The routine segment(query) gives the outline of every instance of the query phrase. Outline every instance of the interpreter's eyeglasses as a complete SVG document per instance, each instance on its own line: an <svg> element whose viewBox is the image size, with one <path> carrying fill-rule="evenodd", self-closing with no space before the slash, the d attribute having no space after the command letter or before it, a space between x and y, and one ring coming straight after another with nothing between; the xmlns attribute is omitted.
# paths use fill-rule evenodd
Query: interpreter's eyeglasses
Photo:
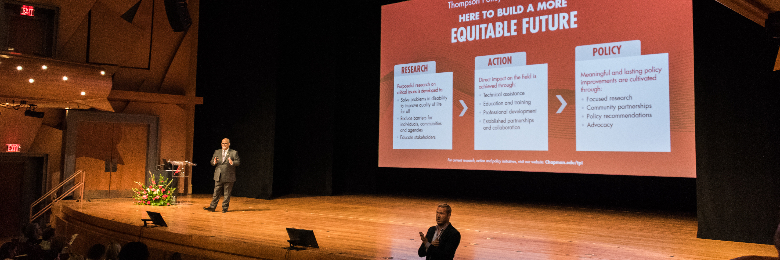
<svg viewBox="0 0 780 260"><path fill-rule="evenodd" d="M230 144L228 143L220 143L223 144Z"/></svg>

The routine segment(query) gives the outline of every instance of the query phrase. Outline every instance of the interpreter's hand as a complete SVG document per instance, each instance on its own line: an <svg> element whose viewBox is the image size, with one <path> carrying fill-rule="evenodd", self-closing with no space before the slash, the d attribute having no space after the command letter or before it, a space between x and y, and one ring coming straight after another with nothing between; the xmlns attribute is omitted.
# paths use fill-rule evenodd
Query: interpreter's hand
<svg viewBox="0 0 780 260"><path fill-rule="evenodd" d="M424 234L421 232L419 232L419 234L423 243L428 243L428 241Z"/></svg>
<svg viewBox="0 0 780 260"><path fill-rule="evenodd" d="M438 247L440 243L439 240L440 239L438 239L434 240L431 244L433 246L434 246Z"/></svg>
<svg viewBox="0 0 780 260"><path fill-rule="evenodd" d="M229 160L230 165L233 165L233 162L232 157L228 157L228 162Z"/></svg>

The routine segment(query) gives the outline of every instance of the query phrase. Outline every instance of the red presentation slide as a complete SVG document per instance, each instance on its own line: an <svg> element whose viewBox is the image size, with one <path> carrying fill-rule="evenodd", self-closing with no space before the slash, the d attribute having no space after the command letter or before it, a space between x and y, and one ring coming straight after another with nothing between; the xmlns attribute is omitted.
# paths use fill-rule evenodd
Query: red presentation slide
<svg viewBox="0 0 780 260"><path fill-rule="evenodd" d="M473 0L467 1L414 0L382 6L380 95L379 167L551 172L696 178L692 1L640 1L618 0L594 1L572 0L538 1L514 0Z"/></svg>

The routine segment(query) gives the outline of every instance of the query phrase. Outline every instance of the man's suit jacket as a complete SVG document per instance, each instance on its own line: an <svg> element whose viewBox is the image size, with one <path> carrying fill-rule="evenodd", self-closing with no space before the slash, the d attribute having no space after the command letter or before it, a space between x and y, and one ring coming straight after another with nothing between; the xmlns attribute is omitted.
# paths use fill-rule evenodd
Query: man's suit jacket
<svg viewBox="0 0 780 260"><path fill-rule="evenodd" d="M235 171L236 167L240 165L240 160L236 150L228 149L227 155L223 163L222 148L215 151L213 156L211 160L211 164L216 167L214 174L214 180L222 182L236 182ZM233 164L231 165L228 158L232 158ZM217 162L215 164L213 158L217 158Z"/></svg>
<svg viewBox="0 0 780 260"><path fill-rule="evenodd" d="M423 243L418 250L418 255L421 257L426 257L426 260L440 260L445 259L449 260L454 258L455 253L461 239L461 236L458 230L453 227L451 223L445 230L444 230L439 239L440 243L438 247L432 245L426 250L425 244ZM428 229L426 236L425 236L429 242L433 242L433 237L436 231L436 226L433 226Z"/></svg>

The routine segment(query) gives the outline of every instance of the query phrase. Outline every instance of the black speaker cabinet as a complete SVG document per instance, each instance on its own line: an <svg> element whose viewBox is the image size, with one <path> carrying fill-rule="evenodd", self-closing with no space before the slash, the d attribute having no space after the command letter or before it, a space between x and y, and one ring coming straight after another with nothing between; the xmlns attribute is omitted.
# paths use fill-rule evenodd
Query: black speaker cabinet
<svg viewBox="0 0 780 260"><path fill-rule="evenodd" d="M187 6L186 0L165 0L164 2L168 19L171 26L174 32L180 32L185 31L189 28L192 23Z"/></svg>
<svg viewBox="0 0 780 260"><path fill-rule="evenodd" d="M765 23L765 26L768 37L769 37L776 43L780 43L780 12L775 12L769 14L767 19Z"/></svg>

